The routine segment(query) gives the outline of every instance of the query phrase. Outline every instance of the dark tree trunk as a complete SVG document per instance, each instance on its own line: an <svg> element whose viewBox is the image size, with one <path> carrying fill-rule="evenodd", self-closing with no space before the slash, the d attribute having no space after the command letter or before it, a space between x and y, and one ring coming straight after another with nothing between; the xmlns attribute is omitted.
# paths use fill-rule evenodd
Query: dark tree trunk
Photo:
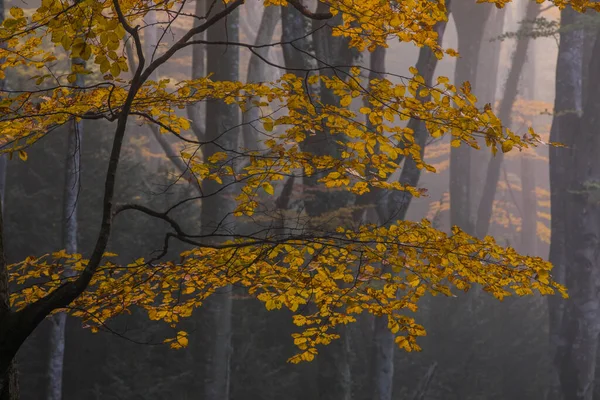
<svg viewBox="0 0 600 400"><path fill-rule="evenodd" d="M391 400L393 388L395 337L388 328L388 318L376 318L374 324L374 337L375 347L372 365L373 375L373 400ZM394 193L391 197L386 208L378 207L379 221L387 221L390 216L395 220L404 220L413 196L408 191ZM432 86L434 74L438 60L428 46L420 49L416 67L420 75L424 77L425 86ZM414 186L418 184L422 170L418 168L413 157L407 157L404 162L399 180L403 185ZM428 133L424 121L417 118L411 118L407 126L414 131L415 141L421 148L420 156L423 157ZM436 29L440 43L443 39L446 22L437 24ZM422 101L427 101L430 99L425 97Z"/></svg>
<svg viewBox="0 0 600 400"><path fill-rule="evenodd" d="M5 194L7 160L5 154L0 157L0 326L6 326L8 317L11 313L9 300L10 294L8 284L8 274L4 246L4 236L3 209ZM2 332L0 329L0 364L5 365L7 362L9 366L7 371L3 373L4 368L0 368L0 400L17 400L19 397L18 374L15 361L13 359L14 355L6 354L4 348L6 339L2 336ZM4 13L5 11L4 0L0 0L0 22L4 21ZM0 80L0 87L4 88L5 84L4 80Z"/></svg>
<svg viewBox="0 0 600 400"><path fill-rule="evenodd" d="M202 311L204 322L204 335L201 339L205 344L206 363L205 368L205 381L204 400L228 400L230 390L230 362L232 351L231 341L232 331L232 300L230 288L224 288L206 301ZM236 149L238 145L240 116L237 105L228 105L221 101L212 100L207 102L206 113L211 118L206 118L205 136L202 140L214 142L202 146L202 153L205 160L221 149ZM224 179L223 185L211 180L202 181L202 192L209 197L203 198L201 215L202 231L206 234L213 232L226 235L233 228L231 217L235 204L233 186L230 180ZM235 81L239 80L239 48L235 46L211 45L207 47L206 72L214 74L214 80ZM231 41L238 42L239 30L239 15L237 10L210 28L207 33L207 41L219 41L226 37ZM223 3L217 3L220 10L224 7ZM209 196L218 191L218 195Z"/></svg>
<svg viewBox="0 0 600 400"><path fill-rule="evenodd" d="M12 325L9 321L13 316L10 310L7 265L5 256L3 222L3 201L0 200L0 366L0 400L15 400L19 399L18 375L14 358L16 351L13 346L8 340L10 337L1 327L6 327ZM0 173L6 173L1 170Z"/></svg>
<svg viewBox="0 0 600 400"><path fill-rule="evenodd" d="M350 400L352 395L352 377L350 365L350 349L348 328L342 324L335 328L341 337L320 351L320 356L317 360L319 371L318 376L319 400ZM348 39L340 37L333 37L330 26L341 23L341 14L330 21L313 21L312 28L315 32L313 36L313 46L317 64L321 66L329 65L335 67L322 70L321 74L331 77L340 75L340 70L346 71L358 54L355 50L348 47ZM319 190L319 176L314 175L304 179L304 187L310 196L304 203L309 216L314 217L334 212L350 205L352 199L349 193L344 191L327 191ZM324 125L323 134L308 137L301 145L302 150L315 154L328 154L337 158L341 153L340 145L335 142L344 138L332 136ZM326 105L332 105L339 106L338 98L327 88L325 84L321 82L320 91L321 101ZM321 13L329 11L328 6L324 3L318 2L316 12ZM339 219L333 217L332 222L335 224ZM336 226L329 226L330 230ZM324 23L328 25L323 28Z"/></svg>
<svg viewBox="0 0 600 400"><path fill-rule="evenodd" d="M549 140L570 145L574 135L578 130L582 108L582 78L583 46L584 38L582 30L565 30L560 33L560 40L555 81L556 89L553 120ZM551 238L549 258L554 266L553 275L558 282L565 283L567 270L567 226L568 222L566 189L570 178L570 149L561 147L550 147L549 152L550 164L551 228ZM566 302L558 296L548 296L550 345L555 358L556 373L561 370L561 363L557 357L564 338L561 333ZM561 12L561 24L565 26L577 23L580 16L569 7ZM558 374L554 380L556 384L552 389L552 397L561 398Z"/></svg>
<svg viewBox="0 0 600 400"><path fill-rule="evenodd" d="M480 51L487 21L491 11L491 5L483 4L477 6L468 0L457 0L452 2L452 14L455 21L458 35L458 49L460 56L456 63L454 80L457 86L469 81L473 90L476 95L477 69ZM471 184L470 180L471 170L471 150L466 146L461 146L457 148L451 148L450 163L450 220L451 226L457 225L469 233L473 233L474 229L471 213Z"/></svg>
<svg viewBox="0 0 600 400"><path fill-rule="evenodd" d="M479 105L490 103L494 109L496 106L496 95L498 86L500 54L502 42L498 40L492 40L498 37L503 33L505 24L506 8L492 10L485 31L480 50L476 81L477 95ZM486 168L492 155L490 151L471 151L470 201L473 205L478 204L481 198L486 174ZM486 147L484 138L478 138L478 143L482 149Z"/></svg>
<svg viewBox="0 0 600 400"><path fill-rule="evenodd" d="M578 131L571 128L569 135L569 152L561 152L561 157L567 157L567 166L564 178L569 178L563 184L566 189L562 194L565 199L565 236L564 243L566 252L564 260L568 260L568 267L565 271L565 281L570 294L570 300L564 303L564 309L561 322L555 359L559 374L562 394L565 400L592 400L593 396L598 340L600 328L600 159L597 155L600 150L600 99L596 96L588 96L583 106L583 113ZM589 71L598 71L600 67L600 40L596 39L590 59ZM600 88L600 75L593 73L586 78L590 93L597 93ZM583 70L577 67L577 71Z"/></svg>
<svg viewBox="0 0 600 400"><path fill-rule="evenodd" d="M519 250L521 254L528 254L534 256L538 256L537 221L537 199L535 190L536 186L536 161L529 155L523 152L521 159L520 171L522 192L522 212L521 235ZM522 83L525 87L524 97L529 100L535 100L535 42L530 44L529 59L527 60L526 71L524 75L525 79L522 79ZM535 128L536 118L532 117L528 122Z"/></svg>
<svg viewBox="0 0 600 400"><path fill-rule="evenodd" d="M527 35L518 40L507 79L503 96L498 113L500 119L507 128L511 128L512 113L512 109L518 93L520 79L527 57L527 51L531 37ZM501 167L503 160L503 152L499 150L496 155L492 157L488 165L484 187L478 209L475 230L476 235L481 238L488 234L496 191L500 175ZM537 3L528 1L525 16L525 20L532 20L538 15L540 7Z"/></svg>
<svg viewBox="0 0 600 400"><path fill-rule="evenodd" d="M255 125L260 117L259 112L259 108L253 105L254 98L249 98L246 103L247 111L242 115L243 133L243 139L244 147L248 149L255 149L258 145L257 129ZM257 33L255 41L255 45L265 45L271 42L277 24L280 19L280 7L265 7ZM248 65L248 71L246 79L247 83L261 82L265 80L267 65L263 60L264 57L268 59L270 47L257 48L250 57Z"/></svg>

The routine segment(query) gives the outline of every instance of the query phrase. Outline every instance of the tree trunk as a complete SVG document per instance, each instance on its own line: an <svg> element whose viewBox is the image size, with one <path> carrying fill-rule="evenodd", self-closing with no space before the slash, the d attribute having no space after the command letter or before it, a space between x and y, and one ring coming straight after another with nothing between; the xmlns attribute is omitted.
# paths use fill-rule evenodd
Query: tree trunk
<svg viewBox="0 0 600 400"><path fill-rule="evenodd" d="M319 400L350 400L352 395L352 377L350 365L350 351L348 327L344 325L338 325L335 330L342 336L320 351L320 356L317 360L319 371L318 379L319 395ZM339 70L347 70L347 66L352 64L359 54L348 46L349 40L341 37L334 37L329 26L322 29L322 25L341 24L341 14L326 22L313 20L313 46L317 64L323 67L327 65L332 66ZM320 176L314 175L308 178L304 178L305 189L310 197L304 201L308 216L315 217L348 207L352 200L352 196L346 191L324 191L318 189ZM323 134L309 136L301 145L302 150L316 154L327 154L337 158L341 153L341 149L324 125ZM326 105L334 105L339 106L339 100L325 84L321 81L320 90L321 101ZM315 12L320 13L329 11L328 6L320 1ZM331 68L327 68L320 71L322 75L333 77L337 73ZM336 140L346 140L336 135ZM327 227L333 231L335 226ZM339 220L332 217L333 222Z"/></svg>
<svg viewBox="0 0 600 400"><path fill-rule="evenodd" d="M554 115L549 140L569 145L573 137L572 133L578 130L582 108L582 79L583 43L584 39L582 30L565 30L560 33L555 85L556 89L555 93ZM553 274L555 280L562 283L566 283L567 261L567 200L566 196L567 184L571 178L569 164L570 152L569 148L555 147L550 147L549 152L550 193L551 199L551 238L549 258L554 267ZM550 345L553 353L557 375L560 370L560 363L556 357L564 339L561 334L561 328L566 302L558 296L548 296L549 327ZM576 23L580 18L578 14L570 8L566 8L561 13L561 25L565 26ZM561 398L558 374L553 382L557 384L551 389L554 397Z"/></svg>
<svg viewBox="0 0 600 400"><path fill-rule="evenodd" d="M526 35L519 39L513 56L510 70L507 78L504 92L499 111L499 117L505 127L510 128L511 124L512 110L514 104L517 96L520 79L527 57L527 51L530 40L530 36ZM477 216L475 232L478 237L482 238L488 234L496 191L503 160L503 152L499 150L496 155L492 157L488 165L484 187L482 195L477 212ZM540 9L540 5L534 2L528 2L525 15L525 20L533 20L538 14Z"/></svg>
<svg viewBox="0 0 600 400"><path fill-rule="evenodd" d="M565 278L570 295L569 301L565 303L559 334L556 358L562 393L565 400L593 400L593 395L598 339L600 331L600 250L600 169L600 160L597 155L600 148L600 135L598 131L600 124L600 100L595 96L588 96L584 104L579 131L571 131L570 151L560 154L568 157L566 190L563 194L566 203L565 230L566 259L569 263ZM597 71L600 67L600 40L596 39L589 67L589 71ZM589 87L590 93L596 93L600 88L600 75L591 73L586 83Z"/></svg>
<svg viewBox="0 0 600 400"><path fill-rule="evenodd" d="M3 220L4 202L6 186L7 160L6 155L1 155L0 158L0 326L4 325L11 314L10 307L7 264L5 258L4 241ZM19 400L19 396L18 373L15 360L11 360L7 371L3 375L0 371L0 400ZM4 0L0 0L0 24L4 19ZM4 89L7 83L3 80L0 80L0 87ZM0 343L0 357L3 357L1 345Z"/></svg>
<svg viewBox="0 0 600 400"><path fill-rule="evenodd" d="M204 400L228 400L230 390L230 371L232 323L231 319L232 309L231 288L223 288L205 302L203 309L206 320L203 341L206 345L206 362ZM225 234L230 231L233 223L231 217L235 204L231 179L223 179L223 185L209 179L202 182L202 191L207 197L202 200L201 220L203 233L214 233ZM237 105L228 105L221 101L207 101L206 114L212 117L206 119L205 140L214 142L201 146L204 159L221 150L219 146L225 149L236 149L238 141L239 111ZM239 48L235 46L211 45L207 47L207 73L213 73L215 80L234 81L239 80ZM237 10L209 29L207 33L207 41L219 41L226 37L233 42L238 41L239 31L239 15ZM216 9L224 7L223 3L217 3ZM219 192L217 195L210 195Z"/></svg>
<svg viewBox="0 0 600 400"><path fill-rule="evenodd" d="M375 346L373 366L373 400L392 400L394 366L393 362L395 347L394 336L388 328L387 318L376 318L374 325L374 334ZM388 217L393 215L395 219L405 220L412 196L408 191L394 193L386 210L378 207L379 221L387 221ZM419 52L416 68L424 79L424 86L432 86L434 75L438 60L429 47L422 47ZM401 184L409 186L417 186L422 170L418 168L412 157L407 157L404 162L399 180ZM421 148L420 154L423 158L428 134L424 121L416 118L411 118L407 126L413 130L415 137L415 141ZM446 24L444 21L436 26L439 42L443 40ZM429 101L427 97L422 101ZM448 1L447 7L451 6Z"/></svg>
<svg viewBox="0 0 600 400"><path fill-rule="evenodd" d="M371 398L374 400L391 400L393 391L394 361L395 345L394 340L394 336L388 328L388 319L384 317L375 317L373 323L373 346L370 370ZM385 73L385 68L386 48L382 47L378 47L375 51L370 54L370 70L369 81L376 79L381 79ZM362 205L363 200L370 201L379 202L382 193L373 189L373 196L360 196L357 200L357 205ZM369 119L367 119L367 129L373 130L373 125ZM361 206L360 212L361 216L364 212ZM372 206L372 204L363 204L367 206Z"/></svg>
<svg viewBox="0 0 600 400"><path fill-rule="evenodd" d="M153 61L160 53L158 50L159 32L157 13L153 8L145 15L144 20L147 25L143 30L143 35L144 51L147 65ZM150 128L153 132L153 136L149 141L149 149L152 154L159 154L163 151L172 159L173 155L165 146L171 147L163 136L162 138L158 128L155 124L151 124ZM157 170L159 166L159 158L152 156L148 162L151 170ZM156 71L148 78L155 81L158 77L158 71ZM154 1L150 1L149 5L154 7ZM134 69L130 72L134 73ZM173 160L172 162L178 163Z"/></svg>
<svg viewBox="0 0 600 400"><path fill-rule="evenodd" d="M502 46L502 41L498 40L492 40L498 37L503 33L505 24L506 8L500 9L494 9L491 12L485 31L481 46L477 70L476 82L478 105L491 103L492 109L496 108L496 95L498 86L500 54ZM478 204L481 198L486 174L486 168L492 155L490 151L470 151L471 155L470 188L470 200L472 205ZM486 146L484 138L478 138L477 140L481 148L485 148Z"/></svg>
<svg viewBox="0 0 600 400"><path fill-rule="evenodd" d="M10 295L8 284L8 274L4 246L4 229L3 218L7 161L5 155L0 158L0 183L1 187L0 198L0 326L6 326L8 321L12 316L9 299ZM19 400L19 395L18 374L15 361L12 354L5 354L5 345L4 341L8 339L0 335L0 364L8 364L8 368L5 374L0 373L0 400ZM0 0L0 17L4 16L4 1ZM4 81L0 81L0 85L4 88Z"/></svg>
<svg viewBox="0 0 600 400"><path fill-rule="evenodd" d="M197 44L192 47L192 64L191 77L193 80L201 78L206 76L206 47L203 45ZM203 111L202 103L198 104L194 104L187 107L187 114L190 119L192 128L197 137L198 140L202 141L204 134L204 127L202 116L206 115ZM195 15L198 17L204 17L206 13L206 0L196 0L195 11ZM200 40L204 40L207 33L203 32L195 36ZM197 18L194 23L196 27L201 23L201 19Z"/></svg>
<svg viewBox="0 0 600 400"><path fill-rule="evenodd" d="M455 84L460 85L467 81L471 83L472 90L476 95L477 69L482 39L485 31L486 25L491 9L489 5L474 6L470 0L455 0L452 4L452 12L458 35L458 50L461 56L457 60L455 70ZM471 170L471 150L467 146L451 147L450 164L450 226L459 226L468 233L473 233L474 228L471 216L471 184L470 180Z"/></svg>
<svg viewBox="0 0 600 400"><path fill-rule="evenodd" d="M81 144L83 125L83 121L73 121L69 128L65 167L65 179L63 191L63 205L62 236L63 248L70 254L78 253L77 241L78 236L77 207L80 191L80 178ZM50 318L51 326L49 336L49 354L47 400L62 400L63 372L65 352L65 332L67 317L66 313L60 312ZM83 75L77 75L76 85L80 87L84 85ZM82 60L74 59L73 64L83 64Z"/></svg>
<svg viewBox="0 0 600 400"><path fill-rule="evenodd" d="M521 254L528 254L534 256L538 256L537 223L537 199L535 190L536 186L536 164L533 158L524 152L521 157L520 171L522 192L522 212L521 235L519 250ZM531 42L529 54L531 55L527 61L526 70L526 79L523 83L525 87L524 97L529 100L535 100L535 42ZM535 127L536 118L532 117L529 121L531 125Z"/></svg>
<svg viewBox="0 0 600 400"><path fill-rule="evenodd" d="M280 19L281 8L274 6L265 7L255 41L255 46L264 45L271 42L276 26ZM247 110L243 115L243 137L244 147L251 149L255 149L258 141L256 129L254 125L260 117L259 113L260 109L252 104L254 98L249 98L246 103ZM250 58L248 66L247 83L261 82L265 80L266 76L266 65L261 58L268 58L270 47L256 48Z"/></svg>

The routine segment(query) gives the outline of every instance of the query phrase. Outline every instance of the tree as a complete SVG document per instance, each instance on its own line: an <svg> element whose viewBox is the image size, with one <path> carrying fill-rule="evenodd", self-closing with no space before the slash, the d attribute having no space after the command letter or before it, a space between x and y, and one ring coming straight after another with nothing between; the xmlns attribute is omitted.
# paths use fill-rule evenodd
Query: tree
<svg viewBox="0 0 600 400"><path fill-rule="evenodd" d="M562 397L566 400L578 399L591 400L594 396L594 382L597 359L598 337L597 311L600 306L598 288L600 284L598 246L600 235L598 228L600 213L597 197L600 166L595 155L600 147L597 131L600 102L591 94L600 87L600 81L594 72L600 65L600 43L597 30L591 46L585 46L585 33L583 29L575 29L561 34L556 84L557 96L551 135L566 146L551 153L552 196L558 200L552 207L552 228L556 224L554 217L566 224L552 233L551 256L560 265L565 284L573 290L572 300L561 304L556 302L550 303L553 343L555 347L555 364L558 373ZM561 24L576 23L576 18L564 11ZM584 90L581 84L584 78L588 87ZM566 51L571 55L567 60Z"/></svg>
<svg viewBox="0 0 600 400"><path fill-rule="evenodd" d="M64 248L70 255L78 252L78 242L77 205L80 191L81 143L83 125L82 121L73 120L70 125L67 141L65 180L63 195L63 218L62 235ZM65 333L67 314L63 312L53 315L51 319L52 325L50 332L49 344L50 352L48 368L48 385L47 400L61 400L63 396L62 388L65 347ZM81 59L75 58L72 62L72 71L85 67ZM77 74L75 84L80 87L84 86L83 75ZM66 270L66 274L71 273Z"/></svg>
<svg viewBox="0 0 600 400"><path fill-rule="evenodd" d="M150 80L156 70L172 61L177 53L190 46L256 50L256 46L225 36L212 36L243 4L243 0L214 3L199 20L156 55L146 54L140 35L146 13L156 11L167 28L176 19L191 21L182 1L157 4L151 1L76 1L46 0L28 17L20 8L12 8L0 31L7 48L0 51L6 60L0 67L2 74L17 72L35 77L31 86L1 93L0 125L6 151L26 160L28 147L72 120L106 120L113 123L112 150L106 166L101 222L90 257L60 251L26 259L8 268L1 265L0 366L2 388L6 387L8 368L22 343L47 315L65 309L95 329L134 307L144 309L151 320L163 321L174 328L213 295L230 285L242 286L269 309L289 308L300 331L292 335L298 350L290 362L311 361L321 347L340 337L335 328L354 322L363 311L387 319L396 344L407 351L420 350L416 339L426 333L411 314L425 293L451 295L452 290L467 290L476 283L499 299L513 293L520 295L566 293L550 276L551 264L538 258L522 256L497 244L490 236L479 240L454 227L450 236L433 228L429 222L403 221L358 225L350 218L339 218L333 227L330 221L310 220L301 212L282 229L281 214L272 198L288 177L305 177L316 189L362 196L372 190L407 192L416 197L423 193L413 184L392 181L388 178L404 163L413 163L416 170L433 169L422 158L422 147L413 128L400 126L400 121L419 120L433 138L451 134L453 144L476 146L475 136L483 135L492 151L536 145L536 134L524 139L504 127L489 107L478 108L468 83L458 89L443 76L430 86L415 68L398 84L386 78L364 83L360 66L332 66L325 61L279 66L291 72L267 84L221 79L208 59L207 70L216 74L175 82ZM445 55L437 40L436 26L448 18L444 4L425 1L411 4L365 0L359 4L330 0L311 11L298 0L264 2L267 7L281 4L284 18L293 11L315 21L328 20L333 37L344 37L349 48L373 50L393 37L428 48L438 59ZM119 203L115 188L127 126L133 119L158 126L162 133L175 136L185 148L180 152L201 190L198 196L176 199L166 210L156 210L139 203ZM125 213L138 212L164 222L168 227L161 252L124 264L113 262L108 248L115 220ZM245 108L249 97L260 110L260 149L246 149L231 137L238 127L234 120L222 121L221 109ZM200 138L187 135L191 123L176 110L207 101L207 136ZM173 212L191 204L201 204L203 220L197 232L188 221L177 220ZM128 67L127 55L117 53L127 40L133 43L136 57L132 79L119 77ZM80 58L87 63L60 74L62 48L70 58ZM188 333L179 330L164 340L176 349L188 345ZM165 259L174 241L190 246L176 259ZM294 31L295 39L283 43L284 50L312 32ZM236 220L253 227L249 234L236 232ZM73 85L78 74L87 74L86 86ZM8 277L17 285L8 304ZM316 58L312 48L300 48L307 58ZM350 107L354 100L366 105L357 112ZM319 148L313 144L319 139L330 144ZM34 74L43 68L57 73ZM367 129L362 118L368 118L372 128ZM218 115L211 115L211 103Z"/></svg>

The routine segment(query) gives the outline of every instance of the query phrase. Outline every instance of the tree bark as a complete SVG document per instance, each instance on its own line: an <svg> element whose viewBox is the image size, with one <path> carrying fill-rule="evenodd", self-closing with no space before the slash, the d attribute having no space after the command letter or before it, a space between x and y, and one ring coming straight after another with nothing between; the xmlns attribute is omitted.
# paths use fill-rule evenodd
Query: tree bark
<svg viewBox="0 0 600 400"><path fill-rule="evenodd" d="M194 80L206 76L206 46L199 44L192 46L192 61L191 78ZM187 107L187 114L190 119L192 128L198 140L203 140L204 130L203 115L205 115L202 104L194 104ZM204 17L206 13L206 0L196 0L195 9L195 15L198 17ZM195 36L199 40L204 40L207 33L203 32ZM196 18L195 22L195 26L199 25L201 20Z"/></svg>
<svg viewBox="0 0 600 400"><path fill-rule="evenodd" d="M458 49L460 56L456 63L454 80L457 86L467 81L471 83L472 91L476 94L477 68L481 46L487 21L491 11L491 5L485 5L475 6L470 0L457 0L452 2L452 12L458 35ZM470 180L471 170L471 150L467 146L451 147L450 164L450 226L459 226L468 233L473 233L474 229L471 213L471 184Z"/></svg>
<svg viewBox="0 0 600 400"><path fill-rule="evenodd" d="M3 217L5 193L6 189L7 159L7 155L0 155L0 325L4 324L11 312L10 307L10 295L8 283L8 276L7 265L5 257L4 242ZM0 400L18 400L20 396L17 366L13 359L5 373L0 372ZM0 0L0 24L4 19L5 7L4 0ZM6 88L6 82L0 79L0 88Z"/></svg>
<svg viewBox="0 0 600 400"><path fill-rule="evenodd" d="M68 254L77 253L78 249L77 240L78 236L77 207L80 192L81 144L83 125L83 121L72 121L69 127L65 166L65 178L63 194L62 245ZM63 373L65 350L65 332L67 317L66 313L60 312L50 318L51 325L49 335L49 354L47 400L62 400ZM76 86L82 87L85 83L83 75L79 74L75 82ZM73 59L72 64L84 64L82 59Z"/></svg>
<svg viewBox="0 0 600 400"><path fill-rule="evenodd" d="M595 96L588 96L583 106L583 113L578 131L571 130L569 152L562 152L561 156L567 157L566 191L562 194L568 207L565 207L565 259L569 263L565 273L565 281L570 294L569 302L565 302L560 328L555 361L558 368L562 394L565 400L592 400L593 396L598 340L600 329L600 240L600 160L597 155L600 148L600 135L597 130L600 125L600 100ZM600 40L596 39L591 56L589 71L597 71L600 67ZM600 88L600 78L595 72L587 76L590 93L596 93Z"/></svg>
<svg viewBox="0 0 600 400"><path fill-rule="evenodd" d="M0 326L4 325L11 316L10 303L10 295L8 283L8 277L7 264L5 256L4 241L4 229L3 218L5 191L7 161L5 155L0 158L0 225ZM15 360L9 363L7 371L0 374L0 400L19 400L19 390L18 373ZM3 9L4 5L3 0L0 0L0 18L4 15ZM2 347L1 343L4 339L0 335L0 350ZM5 82L0 80L0 85L4 87Z"/></svg>
<svg viewBox="0 0 600 400"><path fill-rule="evenodd" d="M556 87L555 92L554 115L549 140L570 146L574 134L578 129L582 107L583 44L584 40L583 30L563 30L560 35L555 83ZM549 258L554 267L553 274L555 280L562 283L566 283L567 263L567 201L566 190L570 178L569 148L557 147L549 147L550 194L551 200L551 238ZM561 329L566 302L558 296L548 296L549 328L550 346L553 354L556 374L560 374L561 364L557 358L559 350L564 344ZM561 25L566 26L577 23L580 17L572 8L566 8L561 13ZM551 389L553 397L561 398L559 375L554 380L555 385Z"/></svg>
<svg viewBox="0 0 600 400"><path fill-rule="evenodd" d="M202 340L206 343L206 354L204 400L228 400L230 391L230 362L232 351L231 337L232 333L232 299L229 288L223 288L204 303L203 312L207 322L204 330L205 336ZM201 148L205 160L222 149L236 149L239 136L239 111L237 105L228 105L221 101L209 100L206 105L206 115L212 117L206 119L204 141L215 141L204 145ZM203 234L217 233L226 234L234 229L231 218L235 205L232 181L224 178L223 185L209 179L202 182L202 191L206 197L202 201L201 221ZM211 45L207 49L206 65L207 73L212 73L215 80L234 81L239 80L239 48L235 46ZM239 31L239 14L235 11L225 20L220 21L207 31L207 41L219 41L226 37L233 42L238 41ZM215 12L224 7L222 3L217 3ZM210 195L219 191L218 195Z"/></svg>
<svg viewBox="0 0 600 400"><path fill-rule="evenodd" d="M538 256L537 221L537 199L535 190L536 188L536 164L533 158L524 152L521 157L520 171L522 192L522 212L521 235L519 250L521 254L528 254L534 256ZM529 45L531 49L529 52L534 57L529 57L527 61L524 86L525 90L524 97L529 100L535 100L535 41ZM532 117L529 122L535 127L536 118Z"/></svg>
<svg viewBox="0 0 600 400"><path fill-rule="evenodd" d="M513 56L510 70L506 81L505 88L498 115L504 126L510 129L512 118L512 109L518 93L520 79L527 57L527 51L530 40L530 36L526 35L519 39ZM492 157L488 165L484 187L482 195L477 212L475 232L478 237L482 238L488 234L496 191L504 156L502 151L498 151L496 155ZM540 9L540 5L534 2L528 2L525 15L525 20L533 20L538 14Z"/></svg>
<svg viewBox="0 0 600 400"><path fill-rule="evenodd" d="M259 46L268 44L271 42L276 26L280 19L281 8L274 6L264 7L264 10L255 40L255 45ZM260 109L252 104L254 98L249 98L246 103L247 110L242 116L244 148L255 149L258 141L257 132L254 123L258 122ZM266 64L261 58L268 58L270 47L264 47L260 48L256 48L252 54L249 61L246 82L251 83L264 81L266 77Z"/></svg>
<svg viewBox="0 0 600 400"><path fill-rule="evenodd" d="M374 318L373 325L373 345L370 370L370 374L372 399L377 400L391 400L393 391L394 359L395 347L394 336L388 328L388 320L384 317ZM370 60L370 70L369 81L376 79L381 79L385 73L385 68L386 48L382 47L378 47L375 51L371 53ZM368 194L358 197L356 204L360 206L372 206L366 202L380 203L382 191L373 189ZM370 120L367 119L367 129L372 130L374 127ZM358 209L361 215L365 212L362 207ZM382 207L376 205L376 211ZM382 222L385 219L379 218Z"/></svg>
<svg viewBox="0 0 600 400"><path fill-rule="evenodd" d="M376 318L374 324L374 337L375 345L373 365L373 400L391 400L393 388L395 336L388 328L387 318ZM396 192L391 196L387 209L378 208L379 220L385 221L392 215L394 220L398 219L402 220L406 218L407 211L412 200L412 196L408 191ZM429 47L422 47L419 52L416 68L424 79L424 86L432 87L434 75L438 60ZM422 170L418 168L413 157L407 157L404 162L399 180L401 184L409 186L417 186ZM429 135L424 122L417 118L411 118L407 126L413 130L415 137L415 142L421 147L420 156L423 157L426 144L426 140ZM436 27L439 43L443 40L446 26L446 22L441 22ZM429 101L427 97L422 101ZM448 1L447 7L451 7Z"/></svg>
<svg viewBox="0 0 600 400"><path fill-rule="evenodd" d="M477 88L477 96L479 105L485 104L489 104L496 109L496 95L498 86L500 54L502 46L502 41L493 39L498 37L503 33L505 24L506 8L501 9L493 9L487 23L480 50L475 87ZM486 173L486 168L492 156L489 151L470 151L471 155L470 166L471 166L470 177L470 200L472 205L479 204L482 194ZM481 138L476 139L482 149L486 147L485 140Z"/></svg>
<svg viewBox="0 0 600 400"><path fill-rule="evenodd" d="M320 351L320 356L317 360L319 371L318 378L319 400L350 400L352 395L352 372L350 366L350 349L348 327L339 324L335 329L341 337ZM341 23L341 14L329 20L325 21L313 20L312 27L314 32L312 40L317 65L324 67L328 65L334 67L337 71L332 68L327 68L320 71L321 75L332 77L339 74L339 70L347 71L348 67L358 55L356 51L348 46L350 40L340 37L334 37L329 26ZM342 209L351 203L353 197L344 191L327 191L319 190L317 181L321 176L314 175L304 179L305 189L310 197L304 201L308 216L315 217ZM317 154L327 154L335 157L341 155L341 149L334 139L346 140L342 137L333 137L324 125L323 134L309 136L301 145L302 150ZM323 104L339 106L339 100L322 81L319 92ZM324 3L318 2L316 13L325 13L329 11L329 7ZM335 228L329 225L329 229Z"/></svg>

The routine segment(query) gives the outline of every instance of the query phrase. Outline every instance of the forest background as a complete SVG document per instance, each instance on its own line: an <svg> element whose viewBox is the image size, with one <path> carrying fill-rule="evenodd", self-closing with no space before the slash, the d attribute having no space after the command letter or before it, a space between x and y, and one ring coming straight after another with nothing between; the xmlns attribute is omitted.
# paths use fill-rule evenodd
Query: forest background
<svg viewBox="0 0 600 400"><path fill-rule="evenodd" d="M400 127L412 126L431 172L408 166L410 156L389 178L422 189L418 198L372 191L377 196L350 196L343 189L345 176L325 174L325 189L303 174L273 183L260 182L262 203L275 208L258 212L277 233L294 224L314 229L314 220L329 224L351 220L387 225L381 213L412 221L428 218L434 228L450 233L452 225L481 240L491 234L502 247L514 247L519 253L551 260L554 279L568 287L570 297L510 296L499 301L476 285L467 293L422 297L414 318L427 329L427 336L418 338L420 353L398 350L386 319L361 315L356 323L336 327L342 337L321 348L313 362L286 363L297 351L291 336L299 330L288 310L265 311L282 306L254 296L235 284L217 291L212 301L174 329L139 307L98 324L91 320L71 317L58 313L42 322L20 349L17 358L22 399L192 399L274 399L278 398L361 399L593 399L600 320L600 259L597 252L600 226L597 187L600 177L597 126L599 80L594 72L600 64L600 46L596 39L600 20L593 9L583 13L546 4L516 0L499 9L492 4L452 0L447 24L435 24L443 49L456 49L461 56L446 55L438 61L431 49L390 40L387 48L354 49L342 38L331 34L337 17L319 18L322 3L306 4L309 10L288 5L264 7L260 1L249 1L206 32L206 42L226 39L228 45L200 43L183 49L148 77L153 81L201 79L209 72L215 81L265 82L310 73L332 79L340 70L351 76L350 65L358 66L360 77L369 80L384 78L400 86L418 71L428 86L448 75L457 86L467 81L481 111L489 104L504 125L522 137L531 125L541 137L537 148L521 148L517 140L500 142L494 156L481 137L474 140L484 148L476 151L448 134L440 137L415 119L391 122ZM104 192L102 182L111 153L113 122L86 118L57 127L10 157L2 156L4 247L8 264L64 249L69 253L89 253L97 239ZM167 209L180 199L197 197L197 171L188 168L193 150L172 131L180 122L142 124L142 119L129 123L116 188L118 202L141 204L156 210ZM199 138L207 132L234 130L244 138L244 152L280 129L276 113L266 118L257 107L242 113L234 106L202 100L187 104L175 114L186 118L189 126L177 126ZM169 221L145 213L123 213L116 221L109 247L116 255L114 263L124 265L163 248ZM146 54L160 53L195 25L194 18L169 18L161 3L152 3L157 9L145 12L139 43ZM228 196L215 196L173 213L191 227L215 217L228 202ZM135 43L119 42L117 62L93 66L103 73L131 80L136 67ZM83 70L82 49L63 54L54 67L65 70L62 80L80 88L91 78ZM381 123L362 109L376 104L329 93L330 88L320 86L321 99L353 111L369 130ZM2 92L5 99L32 86L30 68L7 69ZM180 15L207 15L225 4L200 1L182 3ZM43 4L3 2L7 20L23 17L13 6L30 12ZM187 243L172 244L164 258L177 259ZM242 237L265 220L239 222ZM323 143L309 141L305 150L318 154ZM42 73L36 86L50 85L51 74ZM14 279L13 292L24 293L21 283ZM10 121L11 112L4 112L2 122ZM30 298L16 296L13 305ZM187 347L178 352L169 343ZM231 45L239 41L254 47ZM552 140L565 146L547 146Z"/></svg>

